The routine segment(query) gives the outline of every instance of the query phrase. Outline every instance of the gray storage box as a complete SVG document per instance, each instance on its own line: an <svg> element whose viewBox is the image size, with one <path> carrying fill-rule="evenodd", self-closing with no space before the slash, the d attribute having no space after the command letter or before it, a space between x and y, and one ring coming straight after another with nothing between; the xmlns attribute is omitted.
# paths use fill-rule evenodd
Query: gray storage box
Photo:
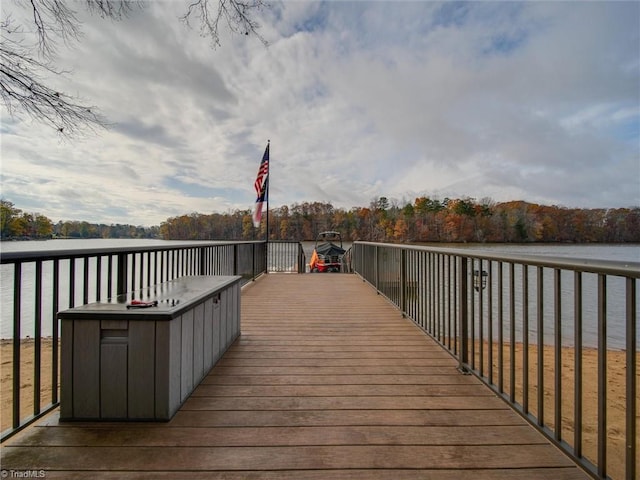
<svg viewBox="0 0 640 480"><path fill-rule="evenodd" d="M58 313L58 318L61 322L61 420L169 420L227 349L240 334L240 276L186 276L120 296L116 298L82 306ZM132 299L158 302L157 306L145 308L126 308Z"/></svg>

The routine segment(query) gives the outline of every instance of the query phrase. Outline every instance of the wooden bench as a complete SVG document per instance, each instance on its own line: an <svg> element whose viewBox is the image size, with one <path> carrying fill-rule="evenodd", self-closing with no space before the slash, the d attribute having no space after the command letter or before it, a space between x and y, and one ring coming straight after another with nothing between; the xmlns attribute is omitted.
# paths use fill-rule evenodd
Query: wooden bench
<svg viewBox="0 0 640 480"><path fill-rule="evenodd" d="M168 421L240 334L240 276L186 276L107 300L82 306L57 313L61 324L61 391L60 420L153 420ZM158 304L147 308L131 308L132 299Z"/></svg>

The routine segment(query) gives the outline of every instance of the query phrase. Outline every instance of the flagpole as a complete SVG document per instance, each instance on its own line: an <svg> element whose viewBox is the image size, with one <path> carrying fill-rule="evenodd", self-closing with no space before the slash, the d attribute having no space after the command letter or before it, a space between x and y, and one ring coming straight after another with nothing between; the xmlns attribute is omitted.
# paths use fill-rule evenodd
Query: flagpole
<svg viewBox="0 0 640 480"><path fill-rule="evenodd" d="M266 194L266 241L268 244L269 238L269 188L270 166L271 162L270 155L270 141L268 138L268 143L267 147L269 150L269 161L267 177Z"/></svg>

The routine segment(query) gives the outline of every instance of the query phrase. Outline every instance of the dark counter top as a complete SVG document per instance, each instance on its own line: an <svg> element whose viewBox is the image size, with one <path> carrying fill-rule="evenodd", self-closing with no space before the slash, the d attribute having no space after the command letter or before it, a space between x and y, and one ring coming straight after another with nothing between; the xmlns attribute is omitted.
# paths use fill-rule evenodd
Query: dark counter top
<svg viewBox="0 0 640 480"><path fill-rule="evenodd" d="M59 312L57 316L59 320L103 319L120 320L169 320L173 319L207 299L241 280L241 276L185 276L105 300L77 307ZM133 300L140 300L146 302L157 302L157 305L144 308L127 308Z"/></svg>

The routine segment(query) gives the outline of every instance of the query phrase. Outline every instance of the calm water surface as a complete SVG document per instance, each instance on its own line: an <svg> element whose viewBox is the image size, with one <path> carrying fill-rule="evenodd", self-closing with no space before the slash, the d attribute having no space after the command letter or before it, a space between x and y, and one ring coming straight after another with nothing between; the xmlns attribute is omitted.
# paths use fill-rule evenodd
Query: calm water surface
<svg viewBox="0 0 640 480"><path fill-rule="evenodd" d="M532 245L496 244L430 244L435 247L461 248L487 251L493 253L557 256L578 259L592 259L631 262L640 262L640 245L559 245L537 244ZM9 242L0 242L0 249L4 252L15 252L53 250L66 250L82 248L100 248L190 244L195 242L154 240L124 239L72 239L60 240ZM611 348L623 348L625 335L624 326L624 282L620 281L619 289L614 278L610 279L608 286L608 343ZM11 338L13 334L12 320L13 304L13 280L12 265L2 265L0 272L0 338ZM33 336L34 298L33 265L24 265L23 270L22 311L22 337ZM51 282L47 282L47 268L46 263L43 270L45 277L43 288L43 336L50 336L54 324L51 318ZM587 299L585 310L585 345L592 346L596 345L595 326L596 312ZM68 304L68 292L60 291L60 310L65 309ZM563 281L563 294L571 298L572 280ZM314 246L314 242L303 242L303 247L308 261ZM571 318L573 313L563 306L563 318ZM566 324L567 333L573 329L572 324L569 320ZM68 271L61 264L60 273ZM65 282L61 276L61 288ZM345 243L344 247L348 248L351 243ZM591 282L588 276L584 282ZM548 302L552 303L552 296Z"/></svg>

